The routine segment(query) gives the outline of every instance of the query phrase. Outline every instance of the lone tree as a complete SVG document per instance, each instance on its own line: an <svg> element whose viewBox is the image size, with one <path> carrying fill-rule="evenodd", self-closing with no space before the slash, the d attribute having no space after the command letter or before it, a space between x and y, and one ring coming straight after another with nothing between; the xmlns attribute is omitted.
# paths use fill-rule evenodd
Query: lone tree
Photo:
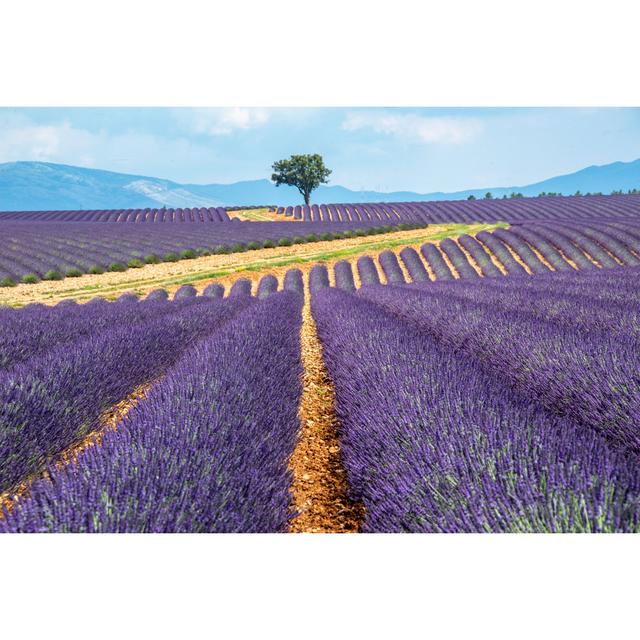
<svg viewBox="0 0 640 640"><path fill-rule="evenodd" d="M275 162L272 166L274 172L271 178L278 186L284 184L296 187L303 196L306 205L310 205L310 193L321 184L326 184L331 171L325 167L322 157L318 154L308 154L306 155L292 155L289 159L285 159Z"/></svg>

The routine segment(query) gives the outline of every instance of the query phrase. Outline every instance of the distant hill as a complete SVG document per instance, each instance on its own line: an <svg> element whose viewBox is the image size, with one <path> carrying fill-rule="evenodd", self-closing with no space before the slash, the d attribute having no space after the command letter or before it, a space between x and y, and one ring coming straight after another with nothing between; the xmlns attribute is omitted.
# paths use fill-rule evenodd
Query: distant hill
<svg viewBox="0 0 640 640"><path fill-rule="evenodd" d="M640 159L630 162L616 162L605 165L594 165L570 174L550 178L540 182L524 186L504 188L484 189L449 194L445 197L468 197L468 195L483 196L486 191L491 191L494 196L508 195L512 192L519 192L526 196L536 196L543 192L554 192L572 196L576 191L608 194L615 190L640 189Z"/></svg>
<svg viewBox="0 0 640 640"><path fill-rule="evenodd" d="M210 184L206 185L182 184L158 178L50 163L26 161L0 164L0 210L143 208L161 206L180 207L252 205L270 204L287 205L301 204L302 200L297 190L291 187L276 187L268 180L243 181L230 184ZM617 162L606 165L588 167L574 173L555 177L530 185L506 187L493 187L448 193L439 192L435 193L355 191L336 185L321 186L314 194L314 202L379 202L464 199L471 195L482 198L488 190L497 198L517 191L527 196L534 196L542 192L557 192L569 195L579 191L609 193L613 190L640 188L640 159L629 163Z"/></svg>

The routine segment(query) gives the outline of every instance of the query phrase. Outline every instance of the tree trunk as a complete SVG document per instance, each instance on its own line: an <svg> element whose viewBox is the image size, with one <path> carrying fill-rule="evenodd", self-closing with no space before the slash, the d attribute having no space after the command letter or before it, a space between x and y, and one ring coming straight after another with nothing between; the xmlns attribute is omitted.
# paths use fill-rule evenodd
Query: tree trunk
<svg viewBox="0 0 640 640"><path fill-rule="evenodd" d="M305 193L304 195L305 205L310 206L310 193Z"/></svg>

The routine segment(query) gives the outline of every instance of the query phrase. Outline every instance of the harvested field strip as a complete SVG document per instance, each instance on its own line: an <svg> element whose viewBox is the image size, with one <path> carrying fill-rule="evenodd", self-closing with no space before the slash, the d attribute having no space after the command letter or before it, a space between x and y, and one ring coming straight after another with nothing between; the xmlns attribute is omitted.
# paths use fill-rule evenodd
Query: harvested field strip
<svg viewBox="0 0 640 640"><path fill-rule="evenodd" d="M177 262L152 265L119 273L109 273L98 275L87 275L74 279L73 285L67 280L42 282L32 285L22 284L10 289L0 289L0 304L19 306L32 302L51 304L69 298L84 300L97 296L115 298L126 290L144 294L158 286L173 291L183 284L199 284L203 287L211 281L235 280L239 274L245 276L252 272L257 276L271 273L275 269L308 263L331 262L363 254L378 253L386 249L408 246L418 247L425 242L434 242L464 233L472 234L506 225L486 224L447 224L435 225L419 230L404 231L365 237L321 242L260 250L239 254L210 256Z"/></svg>
<svg viewBox="0 0 640 640"><path fill-rule="evenodd" d="M158 381L154 381L140 385L128 396L113 406L101 416L99 428L88 434L83 440L72 445L65 450L53 461L52 465L59 469L76 462L78 457L83 451L101 443L105 433L111 430L115 430L126 416L141 400L145 398L151 388ZM10 490L0 495L0 518L2 518L5 510L10 511L16 501L28 496L29 489L33 482L40 477L47 477L47 471L43 470L40 474L36 474L26 479Z"/></svg>
<svg viewBox="0 0 640 640"><path fill-rule="evenodd" d="M322 359L322 350L311 313L308 289L305 296L301 337L301 350L303 366L303 389L299 411L300 425L299 439L290 461L290 468L293 475L292 490L293 507L297 513L290 526L290 533L354 533L359 531L364 514L363 506L348 499L346 475L342 464L335 412L335 393Z"/></svg>
<svg viewBox="0 0 640 640"><path fill-rule="evenodd" d="M262 208L260 209L255 209L228 211L227 212L230 218L236 218L245 221L266 221L289 222L294 222L292 217L287 218L282 215L278 215L275 211L271 211L267 208Z"/></svg>

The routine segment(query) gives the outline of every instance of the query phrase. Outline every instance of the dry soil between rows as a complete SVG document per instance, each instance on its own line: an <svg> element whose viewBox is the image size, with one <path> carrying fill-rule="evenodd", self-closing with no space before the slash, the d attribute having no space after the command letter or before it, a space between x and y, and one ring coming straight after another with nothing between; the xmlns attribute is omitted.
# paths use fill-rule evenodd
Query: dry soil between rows
<svg viewBox="0 0 640 640"><path fill-rule="evenodd" d="M290 533L354 533L359 531L364 514L364 506L349 500L346 474L342 464L338 431L338 423L335 413L335 391L323 361L322 349L310 308L310 297L307 290L303 312L303 322L301 332L301 355L304 369L303 380L303 390L299 408L300 430L297 443L289 464L293 477L291 490L294 510L297 514L291 523Z"/></svg>

